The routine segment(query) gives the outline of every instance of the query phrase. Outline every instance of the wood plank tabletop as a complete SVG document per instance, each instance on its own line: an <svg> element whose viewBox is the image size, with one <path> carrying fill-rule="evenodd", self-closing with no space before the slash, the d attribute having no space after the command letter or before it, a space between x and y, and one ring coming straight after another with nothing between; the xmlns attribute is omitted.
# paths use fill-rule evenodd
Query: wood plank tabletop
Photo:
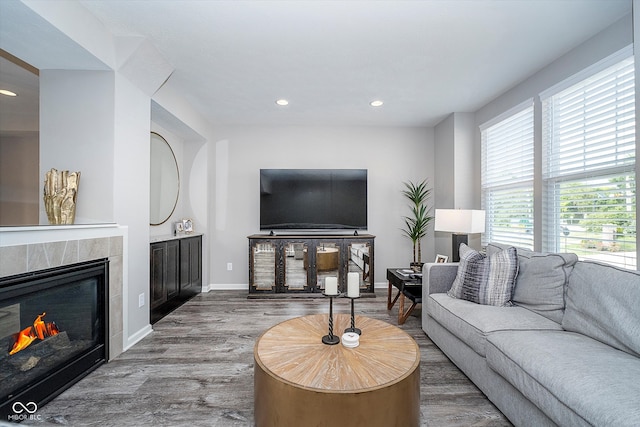
<svg viewBox="0 0 640 427"><path fill-rule="evenodd" d="M340 343L336 345L327 345L322 343L322 337L328 334L328 313L294 318L283 322L269 329L258 339L254 349L255 360L264 370L280 380L302 388L334 393L348 393L373 390L399 382L415 371L420 361L419 349L413 338L399 328L388 323L363 316L355 316L355 326L363 331L357 348L346 348ZM350 327L350 314L334 314L334 335L341 337L344 329Z"/></svg>

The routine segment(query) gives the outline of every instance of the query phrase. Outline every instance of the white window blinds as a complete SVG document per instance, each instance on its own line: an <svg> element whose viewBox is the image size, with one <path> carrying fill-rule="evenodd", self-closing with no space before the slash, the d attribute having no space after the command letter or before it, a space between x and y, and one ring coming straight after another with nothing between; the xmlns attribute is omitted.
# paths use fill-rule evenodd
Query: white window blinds
<svg viewBox="0 0 640 427"><path fill-rule="evenodd" d="M544 187L543 210L543 250L575 252L583 259L593 259L635 269L635 219L636 188L635 181L635 97L633 56L628 56L586 77L555 93L543 97L543 175Z"/></svg>
<svg viewBox="0 0 640 427"><path fill-rule="evenodd" d="M482 206L486 213L486 229L483 239L483 244L490 242L503 243L533 249L533 216L534 144L534 113L532 101L528 101L525 106L520 106L515 112L507 113L506 118L498 119L497 123L481 126L482 160Z"/></svg>

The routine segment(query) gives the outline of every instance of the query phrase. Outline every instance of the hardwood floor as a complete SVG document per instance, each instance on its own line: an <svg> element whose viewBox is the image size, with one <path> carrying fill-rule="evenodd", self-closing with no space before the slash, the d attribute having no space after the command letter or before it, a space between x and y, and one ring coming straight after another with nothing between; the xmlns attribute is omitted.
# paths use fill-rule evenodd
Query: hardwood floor
<svg viewBox="0 0 640 427"><path fill-rule="evenodd" d="M253 426L253 350L256 340L263 331L280 322L297 316L328 312L328 302L323 298L248 299L245 291L214 291L199 295L154 325L154 332L117 358L102 366L38 411L41 421L27 421L23 425L119 426ZM415 339L421 350L421 418L423 426L511 426L508 421L465 376L443 354L428 338L421 329L420 312L418 307L401 328ZM386 295L379 291L376 298L361 298L356 303L356 313L397 325L397 306L390 313L386 309ZM334 301L334 312L349 313L348 301Z"/></svg>

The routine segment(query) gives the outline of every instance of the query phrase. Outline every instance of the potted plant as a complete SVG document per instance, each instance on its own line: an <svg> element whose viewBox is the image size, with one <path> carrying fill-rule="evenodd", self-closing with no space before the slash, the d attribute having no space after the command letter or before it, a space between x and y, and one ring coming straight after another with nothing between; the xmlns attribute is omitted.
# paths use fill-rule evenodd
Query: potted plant
<svg viewBox="0 0 640 427"><path fill-rule="evenodd" d="M431 194L431 189L427 187L427 181L426 179L418 183L414 183L409 181L403 183L406 188L401 192L410 202L410 206L412 215L403 217L406 226L402 230L405 235L410 238L413 243L413 261L410 268L419 273L422 269L421 254L421 239L426 235L428 227L433 218L430 214L430 210L426 204Z"/></svg>

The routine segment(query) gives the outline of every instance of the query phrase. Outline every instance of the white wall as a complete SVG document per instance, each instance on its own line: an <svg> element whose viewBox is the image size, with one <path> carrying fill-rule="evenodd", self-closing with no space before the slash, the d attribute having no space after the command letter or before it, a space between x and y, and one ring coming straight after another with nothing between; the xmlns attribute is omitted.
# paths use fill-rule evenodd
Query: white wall
<svg viewBox="0 0 640 427"><path fill-rule="evenodd" d="M452 113L435 127L435 152L437 160L435 165L436 181L436 208L443 209L480 209L481 201L474 182L475 177L480 169L480 148L475 139L475 115L471 113ZM453 257L452 233L435 232L435 247L436 253ZM480 235L470 235L468 239L469 245L476 249L480 249Z"/></svg>
<svg viewBox="0 0 640 427"><path fill-rule="evenodd" d="M454 142L455 138L454 119L454 114L452 113L438 124L434 129L435 141L435 155L437 159L435 163L435 177L436 185L434 189L435 199L435 204L437 208L453 208L455 204L454 183L453 175L454 171Z"/></svg>
<svg viewBox="0 0 640 427"><path fill-rule="evenodd" d="M150 237L166 235L171 235L173 231L172 227L174 222L181 220L186 217L183 206L185 202L185 198L187 189L185 177L188 171L188 165L184 164L183 148L184 146L184 139L155 122L151 122L151 131L155 132L162 136L167 142L173 151L178 167L178 173L180 182L178 198L175 209L167 221L160 225L150 226Z"/></svg>
<svg viewBox="0 0 640 427"><path fill-rule="evenodd" d="M505 93L499 96L476 112L476 124L480 125L486 122L505 111L516 106L530 98L537 96L540 92L569 77L587 67L632 43L632 25L631 16L627 15L611 26L569 52Z"/></svg>
<svg viewBox="0 0 640 427"><path fill-rule="evenodd" d="M41 187L39 172L39 143L38 132L26 131L0 136L0 225L37 225L39 221L39 203Z"/></svg>
<svg viewBox="0 0 640 427"><path fill-rule="evenodd" d="M150 330L149 321L149 239L150 145L150 98L125 78L117 74L113 90L115 97L112 147L114 155L110 167L112 171L110 178L113 184L114 191L111 196L114 206L114 222L128 227L128 240L129 260L123 288L124 302L124 349L132 345ZM139 307L138 300L140 293L145 295L145 305Z"/></svg>
<svg viewBox="0 0 640 427"><path fill-rule="evenodd" d="M459 209L480 209L481 198L479 193L473 185L469 185L480 170L480 158L481 152L479 144L476 144L476 132L478 132L474 125L475 115L471 113L454 113L454 178L454 208Z"/></svg>
<svg viewBox="0 0 640 427"><path fill-rule="evenodd" d="M76 213L76 224L114 222L114 208L112 195L114 190L112 176L113 172L114 110L114 72L105 71L40 70L40 176L43 181L45 173L51 169L75 171L81 171L78 191ZM48 224L42 200L40 198L40 224Z"/></svg>
<svg viewBox="0 0 640 427"><path fill-rule="evenodd" d="M455 184L454 175L455 171L454 162L455 135L454 120L454 114L452 113L434 127L435 143L435 157L437 160L434 167L435 171L435 208L442 209L450 209L455 207ZM436 253L452 257L452 243L450 233L438 232L434 232L434 247Z"/></svg>
<svg viewBox="0 0 640 427"><path fill-rule="evenodd" d="M433 128L344 127L288 127L244 126L217 129L209 148L210 164L216 165L211 177L210 187L216 191L216 197L210 201L209 223L215 225L209 233L210 247L210 279L212 288L231 288L248 289L248 235L259 232L259 168L360 168L368 170L368 233L375 235L375 283L385 283L386 268L408 266L412 256L412 244L400 231L403 225L402 216L409 214L407 204L400 192L403 188L402 181L418 181L428 177L430 183L434 182L434 157ZM432 231L423 242L423 261L434 258L432 235ZM234 270L227 271L226 266L231 261Z"/></svg>

